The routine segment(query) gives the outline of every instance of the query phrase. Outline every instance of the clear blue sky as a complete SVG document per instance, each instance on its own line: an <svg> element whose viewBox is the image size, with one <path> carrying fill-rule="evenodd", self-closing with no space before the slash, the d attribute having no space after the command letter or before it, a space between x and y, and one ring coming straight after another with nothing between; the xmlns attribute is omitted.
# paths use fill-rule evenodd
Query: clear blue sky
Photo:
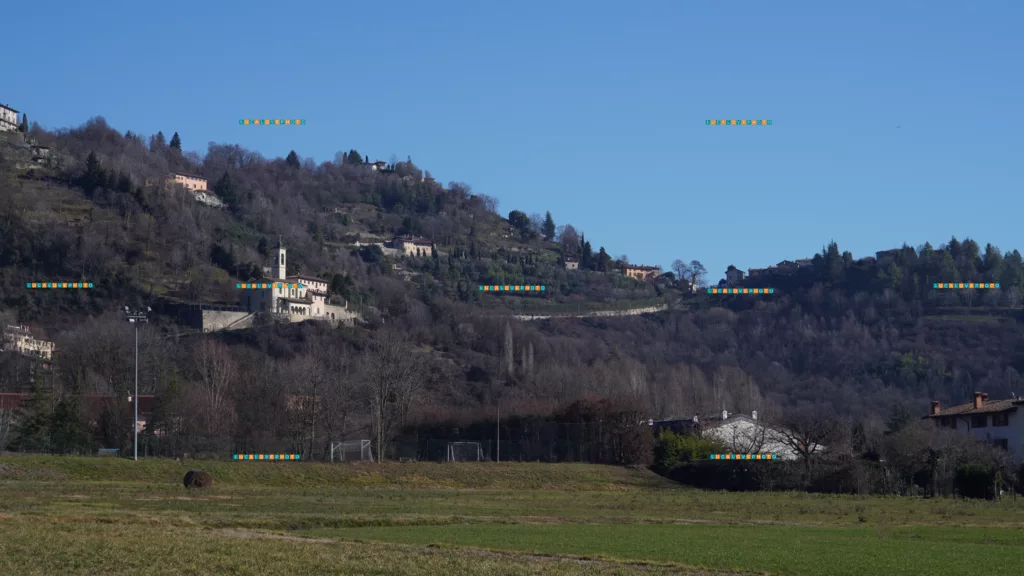
<svg viewBox="0 0 1024 576"><path fill-rule="evenodd" d="M730 263L745 269L812 255L831 239L858 257L898 245L944 242L954 235L1024 250L1021 234L1024 79L1024 6L1016 1L851 2L527 1L275 2L264 1L68 2L15 2L16 22L4 39L19 54L6 68L0 98L48 128L73 126L100 114L121 131L180 133L186 148L204 152L209 141L240 144L274 157L292 150L320 162L350 147L379 160L408 156L443 182L458 180L500 200L500 211L552 212L558 224L571 223L615 256L626 253L633 262L668 266L676 258L702 260L716 279ZM239 127L242 117L290 117L308 120L304 127ZM710 119L771 119L772 127L708 127Z"/></svg>

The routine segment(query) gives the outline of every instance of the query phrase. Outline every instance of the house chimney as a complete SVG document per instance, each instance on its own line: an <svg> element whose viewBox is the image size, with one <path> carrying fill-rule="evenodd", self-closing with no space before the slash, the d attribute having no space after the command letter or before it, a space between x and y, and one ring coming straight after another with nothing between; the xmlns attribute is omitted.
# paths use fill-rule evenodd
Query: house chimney
<svg viewBox="0 0 1024 576"><path fill-rule="evenodd" d="M982 405L982 393L978 391L974 392L974 408L976 409L980 409Z"/></svg>
<svg viewBox="0 0 1024 576"><path fill-rule="evenodd" d="M699 418L697 414L695 414L692 419L693 422L695 423L699 423Z"/></svg>
<svg viewBox="0 0 1024 576"><path fill-rule="evenodd" d="M757 411L755 410L756 411L752 411L751 415L753 420L757 420Z"/></svg>
<svg viewBox="0 0 1024 576"><path fill-rule="evenodd" d="M982 400L983 402L987 402L989 398L989 394L987 393L983 393L982 396Z"/></svg>
<svg viewBox="0 0 1024 576"><path fill-rule="evenodd" d="M723 410L722 413L722 420L726 420L728 417L728 412L725 410Z"/></svg>
<svg viewBox="0 0 1024 576"><path fill-rule="evenodd" d="M933 415L938 414L941 410L940 402L936 400L932 400L934 401L931 401L931 414Z"/></svg>

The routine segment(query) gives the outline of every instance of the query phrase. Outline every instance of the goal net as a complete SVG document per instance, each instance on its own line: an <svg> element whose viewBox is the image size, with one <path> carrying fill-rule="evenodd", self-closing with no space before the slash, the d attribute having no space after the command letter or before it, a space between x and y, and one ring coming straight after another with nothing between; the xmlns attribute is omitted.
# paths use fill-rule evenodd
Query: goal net
<svg viewBox="0 0 1024 576"><path fill-rule="evenodd" d="M481 461L484 459L480 442L449 442L447 450L447 462L458 462Z"/></svg>
<svg viewBox="0 0 1024 576"><path fill-rule="evenodd" d="M331 446L331 461L374 461L373 453L370 440L354 440L334 443Z"/></svg>

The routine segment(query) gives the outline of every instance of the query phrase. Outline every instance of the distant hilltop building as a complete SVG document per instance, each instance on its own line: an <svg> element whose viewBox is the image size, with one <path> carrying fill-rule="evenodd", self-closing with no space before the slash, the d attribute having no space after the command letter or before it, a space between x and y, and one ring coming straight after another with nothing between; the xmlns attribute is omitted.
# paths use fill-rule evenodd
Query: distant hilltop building
<svg viewBox="0 0 1024 576"><path fill-rule="evenodd" d="M632 264L625 264L624 273L627 277L642 281L652 280L661 274L661 270L660 267L654 266L636 265Z"/></svg>
<svg viewBox="0 0 1024 576"><path fill-rule="evenodd" d="M214 194L208 190L208 182L206 178L198 175L181 172L174 172L169 175L167 182L168 186L180 185L187 191L191 193L195 200L203 204L219 208L224 206L224 202Z"/></svg>
<svg viewBox="0 0 1024 576"><path fill-rule="evenodd" d="M379 160L369 165L372 171L385 171L387 167L387 163Z"/></svg>
<svg viewBox="0 0 1024 576"><path fill-rule="evenodd" d="M207 191L207 179L201 176L180 172L174 172L170 174L168 184L181 184L186 190L195 191Z"/></svg>
<svg viewBox="0 0 1024 576"><path fill-rule="evenodd" d="M726 283L731 286L735 286L741 283L744 279L744 272L738 269L733 266L729 266L726 272Z"/></svg>
<svg viewBox="0 0 1024 576"><path fill-rule="evenodd" d="M8 325L3 332L3 350L40 358L48 360L52 359L53 354L55 350L55 346L53 342L35 338L28 327L24 326L18 326Z"/></svg>
<svg viewBox="0 0 1024 576"><path fill-rule="evenodd" d="M565 270L579 270L579 264L578 260L572 257L567 257L564 262Z"/></svg>
<svg viewBox="0 0 1024 576"><path fill-rule="evenodd" d="M18 131L18 111L6 105L0 104L0 132L7 131Z"/></svg>

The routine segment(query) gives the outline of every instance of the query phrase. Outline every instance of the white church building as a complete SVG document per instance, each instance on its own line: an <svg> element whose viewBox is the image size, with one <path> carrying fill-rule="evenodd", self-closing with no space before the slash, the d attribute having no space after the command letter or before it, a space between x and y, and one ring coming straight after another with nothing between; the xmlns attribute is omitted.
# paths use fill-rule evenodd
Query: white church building
<svg viewBox="0 0 1024 576"><path fill-rule="evenodd" d="M302 321L303 317L337 321L351 320L355 315L348 310L347 302L342 306L328 304L328 285L325 280L306 274L287 275L287 251L280 240L273 256L274 261L267 271L272 282L266 288L246 290L242 296L241 306L251 313L267 312L277 315L287 315L290 319Z"/></svg>

